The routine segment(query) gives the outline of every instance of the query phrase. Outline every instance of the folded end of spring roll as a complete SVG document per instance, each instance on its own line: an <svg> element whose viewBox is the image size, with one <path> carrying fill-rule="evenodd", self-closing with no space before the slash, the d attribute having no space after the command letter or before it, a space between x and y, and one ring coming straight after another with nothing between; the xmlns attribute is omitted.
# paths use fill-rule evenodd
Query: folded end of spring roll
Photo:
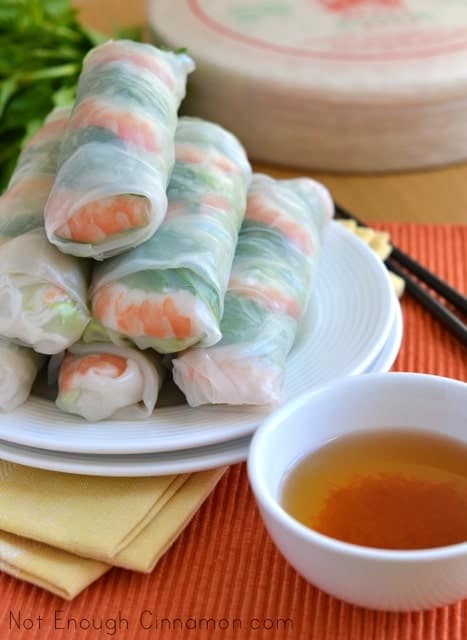
<svg viewBox="0 0 467 640"><path fill-rule="evenodd" d="M283 372L280 367L276 367L267 363L260 357L253 357L247 353L245 358L240 357L231 347L208 349L194 349L173 360L173 375L175 383L183 392L190 407L196 407L207 404L224 404L239 405L243 404L258 405L273 405L279 401L283 377Z"/></svg>
<svg viewBox="0 0 467 640"><path fill-rule="evenodd" d="M32 350L15 344L0 340L0 411L5 412L11 412L25 402L30 394L31 388L39 370L44 362L45 358Z"/></svg>
<svg viewBox="0 0 467 640"><path fill-rule="evenodd" d="M12 339L31 347L38 352L51 355L60 352L79 339L89 319L70 297L65 290L50 283L44 282L29 276L1 274L0 279L0 335Z"/></svg>
<svg viewBox="0 0 467 640"><path fill-rule="evenodd" d="M41 353L52 354L61 352L80 338L89 320L89 315L86 304L87 266L61 254L58 250L49 245L42 230L38 229L21 235L0 246L0 335L16 341Z"/></svg>
<svg viewBox="0 0 467 640"><path fill-rule="evenodd" d="M60 367L58 381L59 392L56 401L57 407L68 413L79 415L89 421L97 421L112 417L116 419L135 419L148 417L154 409L163 379L163 368L153 354L141 353L135 349L117 346L106 343L93 343L88 345L82 344L74 345L67 353Z"/></svg>
<svg viewBox="0 0 467 640"><path fill-rule="evenodd" d="M306 205L310 205L310 198L313 199L313 195L318 196L321 207L322 214L319 218L318 222L318 226L322 228L331 221L335 213L335 205L330 193L326 187L319 182L307 177L295 178L282 181L282 184L290 186L296 194L302 197ZM268 175L267 178L271 179Z"/></svg>

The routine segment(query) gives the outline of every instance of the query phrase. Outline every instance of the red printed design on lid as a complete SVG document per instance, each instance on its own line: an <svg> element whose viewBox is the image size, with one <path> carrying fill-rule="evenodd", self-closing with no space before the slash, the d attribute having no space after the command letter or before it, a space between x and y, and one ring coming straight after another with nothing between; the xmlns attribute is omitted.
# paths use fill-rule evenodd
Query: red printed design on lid
<svg viewBox="0 0 467 640"><path fill-rule="evenodd" d="M329 10L338 12L366 5L373 5L391 8L396 8L404 6L402 0L319 0L324 7Z"/></svg>
<svg viewBox="0 0 467 640"><path fill-rule="evenodd" d="M454 0L448 0L441 5L438 0L292 0L253 0L249 2L236 0L226 0L222 3L214 3L209 0L185 0L192 17L222 38L259 49L265 54L332 60L344 64L374 61L401 61L405 64L409 60L421 59L467 51L467 6Z"/></svg>

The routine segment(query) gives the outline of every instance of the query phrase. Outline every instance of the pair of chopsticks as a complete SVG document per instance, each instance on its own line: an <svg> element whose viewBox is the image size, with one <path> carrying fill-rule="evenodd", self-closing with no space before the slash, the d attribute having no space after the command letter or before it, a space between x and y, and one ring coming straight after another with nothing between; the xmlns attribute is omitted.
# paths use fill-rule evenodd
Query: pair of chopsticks
<svg viewBox="0 0 467 640"><path fill-rule="evenodd" d="M405 283L405 290L422 305L454 335L460 340L463 345L467 347L467 324L457 315L434 296L421 283L426 285L441 296L463 315L467 315L467 297L462 294L398 248L393 246L390 256L385 262L388 268L403 279ZM336 203L336 218L353 219L359 226L367 226L344 208Z"/></svg>

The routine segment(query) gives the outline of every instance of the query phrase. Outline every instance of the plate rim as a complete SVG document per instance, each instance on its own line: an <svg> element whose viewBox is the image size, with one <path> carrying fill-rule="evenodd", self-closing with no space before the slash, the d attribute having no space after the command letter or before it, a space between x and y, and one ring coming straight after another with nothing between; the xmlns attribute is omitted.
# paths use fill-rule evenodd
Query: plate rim
<svg viewBox="0 0 467 640"><path fill-rule="evenodd" d="M382 347L382 351L378 354L370 367L378 365L378 370L387 371L391 369L399 354L401 347L404 334L404 325L402 308L399 301L395 295L396 302L393 323L386 342Z"/></svg>
<svg viewBox="0 0 467 640"><path fill-rule="evenodd" d="M117 456L109 455L89 454L90 459L87 467L83 460L69 463L58 460L57 456L62 453L74 459L89 457L84 453L73 453L42 449L20 445L0 440L0 457L8 462L55 472L105 477L140 477L186 473L192 473L245 461L247 458L249 447L253 434L236 439L224 442L225 448L223 452L217 454L209 452L202 457L203 462L194 456L189 463L180 460L165 464L150 462L143 466L140 460L133 460L135 466L131 466L131 472L123 463L119 464L114 460ZM131 458L135 456L156 457L164 456L167 452L147 452L118 456ZM387 359L386 364L375 369L371 368L364 373L373 373L386 372L390 369L391 365ZM103 474L101 466L104 460L94 461L93 457L109 458L105 462L106 468ZM204 449L216 448L216 444L199 448ZM176 455L182 454L183 450L173 451ZM35 463L31 463L31 455L35 459ZM196 448L187 450L196 453ZM5 444L7 448L5 456Z"/></svg>

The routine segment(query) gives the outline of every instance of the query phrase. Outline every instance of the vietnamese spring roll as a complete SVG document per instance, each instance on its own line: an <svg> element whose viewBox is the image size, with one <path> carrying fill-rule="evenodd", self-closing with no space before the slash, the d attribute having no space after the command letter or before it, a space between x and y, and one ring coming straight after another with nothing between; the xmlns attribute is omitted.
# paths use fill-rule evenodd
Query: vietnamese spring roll
<svg viewBox="0 0 467 640"><path fill-rule="evenodd" d="M148 417L153 412L163 378L163 370L156 358L155 354L148 352L143 353L134 348L113 345L108 343L98 343L88 344L78 343L68 350L59 368L57 407L68 413L79 415L89 421L97 421L112 417L119 419L135 419Z"/></svg>
<svg viewBox="0 0 467 640"><path fill-rule="evenodd" d="M24 403L30 395L31 389L38 372L44 362L45 357L28 348L20 346L11 342L0 339L0 411L7 412L12 411Z"/></svg>
<svg viewBox="0 0 467 640"><path fill-rule="evenodd" d="M88 265L71 256L65 256L48 242L44 229L44 207L54 179L57 159L61 142L70 113L69 109L57 108L49 115L43 126L30 140L22 152L7 189L0 198L0 336L10 339L46 354L58 353L80 338L89 320L87 305L87 292L89 277Z"/></svg>
<svg viewBox="0 0 467 640"><path fill-rule="evenodd" d="M91 293L93 317L103 326L114 341L120 336L128 338L140 348L152 348L162 353L174 353L197 343L207 346L216 343L221 337L219 326L223 311L223 304L239 232L245 212L247 190L251 177L251 169L244 150L236 138L218 125L193 118L181 118L176 133L176 162L168 190L168 213L162 225L151 239L136 249L98 265L94 272ZM91 324L83 339L91 339L95 325Z"/></svg>
<svg viewBox="0 0 467 640"><path fill-rule="evenodd" d="M248 195L246 216L240 234L225 302L224 314L221 325L222 340L209 348L191 348L173 360L174 380L184 393L190 406L212 403L241 404L270 404L279 401L286 358L293 344L311 292L320 249L322 229L333 214L332 200L324 187L306 178L277 181L263 175L254 175Z"/></svg>
<svg viewBox="0 0 467 640"><path fill-rule="evenodd" d="M194 62L186 55L157 49L151 45L122 40L105 42L86 55L78 85L77 96L60 155L58 174L46 207L46 229L49 240L64 252L78 256L101 259L124 252L151 237L164 218L167 206L166 187L174 162L174 139L178 108L185 94L187 74L194 70Z"/></svg>

